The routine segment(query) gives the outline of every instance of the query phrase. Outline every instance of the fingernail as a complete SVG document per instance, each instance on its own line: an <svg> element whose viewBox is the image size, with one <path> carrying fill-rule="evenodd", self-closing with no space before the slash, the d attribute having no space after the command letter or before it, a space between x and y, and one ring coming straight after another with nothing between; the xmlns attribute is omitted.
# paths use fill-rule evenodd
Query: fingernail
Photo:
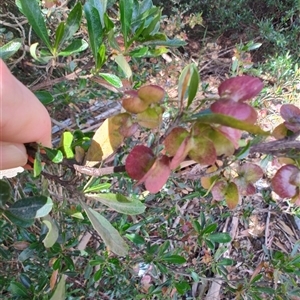
<svg viewBox="0 0 300 300"><path fill-rule="evenodd" d="M2 142L1 144L0 142L0 169L5 169L23 166L27 163L27 155L25 147L23 144L11 144Z"/></svg>

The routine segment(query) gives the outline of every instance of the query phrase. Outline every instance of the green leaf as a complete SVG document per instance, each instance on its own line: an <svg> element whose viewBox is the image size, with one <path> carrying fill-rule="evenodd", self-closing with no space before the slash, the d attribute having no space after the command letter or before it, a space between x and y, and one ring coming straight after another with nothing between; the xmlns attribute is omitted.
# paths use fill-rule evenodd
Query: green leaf
<svg viewBox="0 0 300 300"><path fill-rule="evenodd" d="M8 210L15 216L19 218L28 220L28 219L44 217L45 216L52 210L53 203L51 199L51 198L43 196L32 196L34 197L30 197L24 198L15 202Z"/></svg>
<svg viewBox="0 0 300 300"><path fill-rule="evenodd" d="M149 47L145 46L141 48L139 48L134 50L129 53L129 56L134 57L140 58L141 57L145 57L148 53Z"/></svg>
<svg viewBox="0 0 300 300"><path fill-rule="evenodd" d="M128 63L123 54L120 54L115 57L116 64L117 63L124 73L126 78L129 79L132 77L132 71Z"/></svg>
<svg viewBox="0 0 300 300"><path fill-rule="evenodd" d="M132 71L130 66L123 55L121 54L118 55L114 57L114 58L116 62L122 70L124 73L126 78L129 79L132 77Z"/></svg>
<svg viewBox="0 0 300 300"><path fill-rule="evenodd" d="M102 44L99 49L98 52L97 61L97 65L99 69L101 68L106 61L107 57L106 56L106 48L104 44Z"/></svg>
<svg viewBox="0 0 300 300"><path fill-rule="evenodd" d="M191 288L188 282L184 281L179 282L175 283L175 287L177 291L180 295L184 295L185 293L191 289Z"/></svg>
<svg viewBox="0 0 300 300"><path fill-rule="evenodd" d="M130 32L131 24L133 9L133 0L120 0L119 7L120 11L120 15L121 29L123 36L126 50L129 45L128 44L129 34Z"/></svg>
<svg viewBox="0 0 300 300"><path fill-rule="evenodd" d="M103 273L103 269L101 268L97 271L96 271L93 277L94 281L97 281L101 279L99 278L101 278Z"/></svg>
<svg viewBox="0 0 300 300"><path fill-rule="evenodd" d="M189 107L194 99L197 93L200 81L200 78L199 73L195 64L191 64L191 75L189 83L188 96L188 100L187 107Z"/></svg>
<svg viewBox="0 0 300 300"><path fill-rule="evenodd" d="M161 256L167 251L170 246L170 241L168 240L166 240L163 244L159 246L157 255L160 256Z"/></svg>
<svg viewBox="0 0 300 300"><path fill-rule="evenodd" d="M55 163L61 163L63 160L63 154L60 150L56 149L53 149L45 147L43 148L46 152L46 154L51 161Z"/></svg>
<svg viewBox="0 0 300 300"><path fill-rule="evenodd" d="M41 173L43 168L41 160L41 156L39 152L36 152L34 161L33 170L33 175L34 177L38 177Z"/></svg>
<svg viewBox="0 0 300 300"><path fill-rule="evenodd" d="M4 60L8 59L10 57L16 53L20 48L22 44L20 38L17 38L10 41L6 44L1 47L0 48L0 58Z"/></svg>
<svg viewBox="0 0 300 300"><path fill-rule="evenodd" d="M54 293L50 299L51 300L59 300L66 299L66 280L67 276L63 274L60 280Z"/></svg>
<svg viewBox="0 0 300 300"><path fill-rule="evenodd" d="M229 234L227 233L215 233L211 234L206 238L213 242L222 243L227 243L231 241L231 238Z"/></svg>
<svg viewBox="0 0 300 300"><path fill-rule="evenodd" d="M34 43L30 46L29 50L32 57L37 61L41 63L47 63L54 57L49 53L44 53L44 55L42 55L42 51L38 57L37 53L37 49L38 43Z"/></svg>
<svg viewBox="0 0 300 300"><path fill-rule="evenodd" d="M87 206L84 202L80 201L82 206L86 213L94 228L98 233L101 237L106 245L111 251L120 256L126 256L128 253L128 247L126 243L120 235L118 231L112 226L110 222L97 212L95 211L91 208Z"/></svg>
<svg viewBox="0 0 300 300"><path fill-rule="evenodd" d="M49 248L53 246L57 240L59 236L59 231L58 227L53 219L48 215L43 218L43 223L48 227L48 231L46 236L43 241L44 246L47 248Z"/></svg>
<svg viewBox="0 0 300 300"><path fill-rule="evenodd" d="M93 192L97 192L105 190L109 190L111 186L111 183L107 183L107 182L105 183L99 183L95 185L94 184L89 187L85 188L84 192L87 193Z"/></svg>
<svg viewBox="0 0 300 300"><path fill-rule="evenodd" d="M82 6L80 2L78 2L69 14L65 24L63 34L59 42L58 47L54 50L58 50L65 42L74 37L74 35L77 31L79 29L82 16Z"/></svg>
<svg viewBox="0 0 300 300"><path fill-rule="evenodd" d="M8 249L4 249L4 248L0 246L0 257L2 257L2 259L7 260L7 261L11 259L12 256L10 250L8 250L9 248Z"/></svg>
<svg viewBox="0 0 300 300"><path fill-rule="evenodd" d="M183 109L183 102L186 96L191 75L191 70L190 65L187 65L182 71L179 77L178 88L178 98L180 105L180 109Z"/></svg>
<svg viewBox="0 0 300 300"><path fill-rule="evenodd" d="M104 28L105 24L105 15L104 17L107 7L107 0L88 0L88 1L91 5L97 9L100 17L102 28Z"/></svg>
<svg viewBox="0 0 300 300"><path fill-rule="evenodd" d="M61 56L66 57L64 56L69 56L73 54L81 52L87 49L88 48L88 44L85 40L81 39L74 39L71 44L67 46L64 50L60 51L58 55Z"/></svg>
<svg viewBox="0 0 300 300"><path fill-rule="evenodd" d="M16 225L24 228L32 226L34 223L34 219L25 219L18 217L13 214L8 210L7 209L4 213L4 214L10 221Z"/></svg>
<svg viewBox="0 0 300 300"><path fill-rule="evenodd" d="M74 155L73 151L71 147L72 146L73 136L71 132L66 132L68 131L64 132L61 138L60 145L61 148L64 154L67 159L70 159L74 157Z"/></svg>
<svg viewBox="0 0 300 300"><path fill-rule="evenodd" d="M22 273L20 275L20 280L23 285L27 288L29 289L32 283L32 282L28 276L26 274Z"/></svg>
<svg viewBox="0 0 300 300"><path fill-rule="evenodd" d="M144 29L141 34L143 36L148 36L152 34L155 29L159 27L159 25L161 18L161 12L160 8L156 8L156 11L154 13L155 15L153 19L152 17L150 18L151 22L149 24L146 28L144 26Z"/></svg>
<svg viewBox="0 0 300 300"><path fill-rule="evenodd" d="M11 197L11 188L9 184L5 181L4 180L0 180L0 207L4 207L4 206L6 203Z"/></svg>
<svg viewBox="0 0 300 300"><path fill-rule="evenodd" d="M65 23L63 22L61 22L58 26L56 30L55 36L55 40L53 48L54 52L57 52L58 49L63 37L65 30Z"/></svg>
<svg viewBox="0 0 300 300"><path fill-rule="evenodd" d="M99 73L98 75L100 76L109 83L113 86L117 88L121 88L123 85L121 79L117 76L113 74L107 73Z"/></svg>
<svg viewBox="0 0 300 300"><path fill-rule="evenodd" d="M216 230L218 225L216 224L218 223L213 223L211 224L210 224L204 228L203 233L204 234L209 234L215 231Z"/></svg>
<svg viewBox="0 0 300 300"><path fill-rule="evenodd" d="M12 281L9 286L8 290L12 293L13 296L22 297L29 297L28 290L29 292L29 290L25 288L22 284L18 282Z"/></svg>
<svg viewBox="0 0 300 300"><path fill-rule="evenodd" d="M161 257L161 260L168 263L178 264L182 264L186 262L186 259L184 257L177 255L168 255Z"/></svg>
<svg viewBox="0 0 300 300"><path fill-rule="evenodd" d="M51 52L52 52L52 48L47 30L42 13L42 12L37 1L29 0L20 0L21 6L22 11L28 20L29 24L30 24L37 35L45 44L50 51Z"/></svg>
<svg viewBox="0 0 300 300"><path fill-rule="evenodd" d="M232 259L226 258L222 258L218 263L218 265L227 266L232 266L234 264L234 260Z"/></svg>
<svg viewBox="0 0 300 300"><path fill-rule="evenodd" d="M263 131L259 126L250 124L229 116L221 114L217 114L210 112L208 112L204 114L200 112L200 113L193 115L185 121L188 122L197 120L201 122L202 123L213 124L211 123L219 124L221 125L246 131L250 133L264 135L269 135L270 133L271 132Z"/></svg>
<svg viewBox="0 0 300 300"><path fill-rule="evenodd" d="M155 46L159 46L174 47L179 48L177 47L185 46L187 43L185 41L178 39L171 39L173 40L167 39L157 38L158 37L159 37L157 33L155 36L156 38L154 38L151 40L148 39L147 42L145 42L143 43L148 45ZM151 37L150 35L149 37Z"/></svg>
<svg viewBox="0 0 300 300"><path fill-rule="evenodd" d="M94 7L93 7L91 3L87 2L86 2L84 6L84 10L87 22L88 30L90 45L96 64L96 69L100 68L99 67L97 63L98 59L98 51L102 42L103 34L103 30L98 10Z"/></svg>
<svg viewBox="0 0 300 300"><path fill-rule="evenodd" d="M188 64L184 69L181 74L179 78L178 89L179 100L182 105L183 103L184 98L185 100L186 94L188 96L187 107L189 107L194 99L197 93L200 80L199 74L197 68L195 64Z"/></svg>
<svg viewBox="0 0 300 300"><path fill-rule="evenodd" d="M137 245L144 245L145 243L145 239L141 236L137 234L133 233L131 234L126 234L125 236L132 242Z"/></svg>
<svg viewBox="0 0 300 300"><path fill-rule="evenodd" d="M116 194L108 193L106 194L87 194L87 196L106 205L111 208L118 212L130 215L135 215L143 213L145 210L145 206L143 203L136 199L129 199L124 196L120 194Z"/></svg>
<svg viewBox="0 0 300 300"><path fill-rule="evenodd" d="M51 103L55 100L54 99L51 93L47 91L37 91L36 93L35 91L35 96L40 100L43 105L46 105Z"/></svg>
<svg viewBox="0 0 300 300"><path fill-rule="evenodd" d="M104 15L105 31L107 32L111 31L114 27L114 23L113 22L109 17L106 12Z"/></svg>

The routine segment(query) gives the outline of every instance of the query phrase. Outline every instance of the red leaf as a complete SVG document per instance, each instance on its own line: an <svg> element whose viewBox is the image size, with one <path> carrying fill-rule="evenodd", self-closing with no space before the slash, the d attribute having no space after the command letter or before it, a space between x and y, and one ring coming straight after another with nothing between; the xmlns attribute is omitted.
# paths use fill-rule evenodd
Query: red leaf
<svg viewBox="0 0 300 300"><path fill-rule="evenodd" d="M297 187L293 184L291 184L291 179L295 178L300 171L296 166L292 165L285 165L279 169L275 175L272 180L272 185L274 192L278 194L280 197L285 198L290 198L294 197L297 193Z"/></svg>
<svg viewBox="0 0 300 300"><path fill-rule="evenodd" d="M239 77L234 77L226 80L222 82L218 89L218 92L221 98L229 98L235 102L248 100L258 95L263 87L263 82L258 78L253 77L249 76L237 76Z"/></svg>
<svg viewBox="0 0 300 300"><path fill-rule="evenodd" d="M125 169L129 176L133 179L139 180L145 176L145 175L154 163L155 159L154 153L151 149L147 147L142 145L139 145L134 147L127 157L125 164Z"/></svg>
<svg viewBox="0 0 300 300"><path fill-rule="evenodd" d="M215 113L218 113L226 115L231 116L239 120L244 121L248 123L253 124L256 122L257 118L257 113L255 109L249 105L245 103L241 103L228 99L222 99L213 103L210 107L211 111Z"/></svg>
<svg viewBox="0 0 300 300"><path fill-rule="evenodd" d="M157 159L147 173L141 178L137 184L140 184L145 183L145 186L148 191L152 193L156 193L160 191L160 190L164 185L167 181L169 177L171 172L170 165L170 160L168 156L164 155Z"/></svg>
<svg viewBox="0 0 300 300"><path fill-rule="evenodd" d="M177 168L179 166L181 162L183 162L191 148L190 147L190 139L191 139L188 135L181 144L171 162L170 166L171 170L173 170Z"/></svg>

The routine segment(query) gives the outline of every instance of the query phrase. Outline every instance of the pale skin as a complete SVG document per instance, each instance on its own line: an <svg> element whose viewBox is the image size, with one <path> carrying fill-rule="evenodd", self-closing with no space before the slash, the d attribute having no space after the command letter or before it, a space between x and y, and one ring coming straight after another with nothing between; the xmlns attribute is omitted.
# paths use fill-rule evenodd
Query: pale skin
<svg viewBox="0 0 300 300"><path fill-rule="evenodd" d="M27 155L24 143L37 142L47 147L51 147L51 119L46 109L30 90L14 77L3 61L0 58L0 170L12 168L26 165L27 161Z"/></svg>

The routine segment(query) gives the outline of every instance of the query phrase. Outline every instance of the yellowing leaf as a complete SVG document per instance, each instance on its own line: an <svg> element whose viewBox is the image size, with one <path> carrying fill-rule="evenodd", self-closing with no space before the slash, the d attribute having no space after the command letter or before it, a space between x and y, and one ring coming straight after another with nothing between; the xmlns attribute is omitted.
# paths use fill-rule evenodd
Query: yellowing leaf
<svg viewBox="0 0 300 300"><path fill-rule="evenodd" d="M239 201L239 192L237 187L235 183L231 182L227 186L225 194L225 198L227 205L230 208L228 209L233 209L238 205Z"/></svg>
<svg viewBox="0 0 300 300"><path fill-rule="evenodd" d="M163 100L165 96L165 90L159 86L155 85L148 85L141 87L138 91L138 96L141 100L147 104L157 103Z"/></svg>
<svg viewBox="0 0 300 300"><path fill-rule="evenodd" d="M50 300L59 300L66 299L66 286L65 288L66 278L67 277L66 275L62 275L61 279L58 284L56 289Z"/></svg>
<svg viewBox="0 0 300 300"><path fill-rule="evenodd" d="M123 98L122 103L123 108L127 111L135 114L140 113L144 111L148 108L148 104L140 99L139 97L134 97L130 96L132 97L127 97Z"/></svg>
<svg viewBox="0 0 300 300"><path fill-rule="evenodd" d="M144 212L146 207L145 206L142 202L136 199L129 199L126 197L120 194L105 193L103 194L87 194L87 196L94 200L98 201L120 213L131 215L135 215L140 214Z"/></svg>
<svg viewBox="0 0 300 300"><path fill-rule="evenodd" d="M119 233L112 225L109 221L97 212L91 208L87 206L84 202L80 201L82 206L86 213L94 228L98 233L103 240L106 245L111 251L120 256L126 256L128 252L128 246Z"/></svg>
<svg viewBox="0 0 300 300"><path fill-rule="evenodd" d="M118 147L122 144L124 138L119 130L122 125L126 122L129 116L126 112L123 114L119 114L115 116L109 118L105 120L97 130L94 135L92 139L91 145L87 152L85 165L90 167L94 166L104 160L116 151Z"/></svg>
<svg viewBox="0 0 300 300"><path fill-rule="evenodd" d="M48 232L44 240L43 241L45 247L48 248L52 247L57 240L59 235L59 230L54 220L48 215L43 218L43 222L48 228Z"/></svg>
<svg viewBox="0 0 300 300"><path fill-rule="evenodd" d="M143 112L138 114L137 117L138 124L146 128L153 129L157 128L161 122L162 110L160 107L150 107Z"/></svg>

